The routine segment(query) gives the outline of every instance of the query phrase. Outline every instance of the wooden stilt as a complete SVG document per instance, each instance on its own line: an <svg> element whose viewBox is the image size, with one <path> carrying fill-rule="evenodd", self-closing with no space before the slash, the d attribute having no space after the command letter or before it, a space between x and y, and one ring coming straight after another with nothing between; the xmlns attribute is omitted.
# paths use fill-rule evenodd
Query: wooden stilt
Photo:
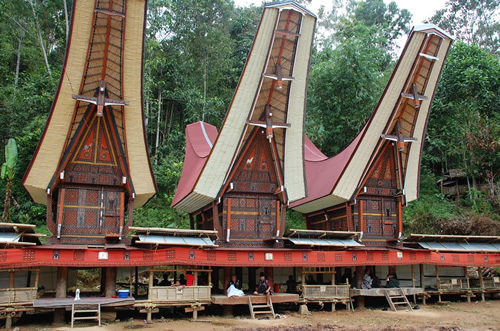
<svg viewBox="0 0 500 331"><path fill-rule="evenodd" d="M464 267L464 272L466 277L467 285L467 302L470 303L471 301L471 296L472 294L470 286L470 280L468 272L468 268L466 267Z"/></svg>
<svg viewBox="0 0 500 331"><path fill-rule="evenodd" d="M364 267L362 266L357 266L356 269L356 287L361 290L363 278L364 272ZM359 296L356 298L357 302L358 309L365 309L365 297L363 296Z"/></svg>
<svg viewBox="0 0 500 331"><path fill-rule="evenodd" d="M484 303L485 301L485 288L484 281L482 273L483 273L483 268L481 267L479 267L478 270L480 280L481 292L481 299Z"/></svg>
<svg viewBox="0 0 500 331"><path fill-rule="evenodd" d="M11 315L9 313L6 317L5 322L5 329L8 330L12 329L12 322L13 320Z"/></svg>
<svg viewBox="0 0 500 331"><path fill-rule="evenodd" d="M416 286L416 282L414 270L414 265L411 265L411 269L412 283L412 287L415 288ZM415 304L417 303L416 294L414 294L413 297L413 303Z"/></svg>
<svg viewBox="0 0 500 331"><path fill-rule="evenodd" d="M152 297L152 291L154 275L154 271L152 267L150 267L149 274L148 293L148 299L151 303ZM148 307L147 312L146 323L148 324L152 324L152 307Z"/></svg>
<svg viewBox="0 0 500 331"><path fill-rule="evenodd" d="M441 292L442 292L441 287L440 279L439 274L439 267L437 266L435 267L436 271L436 280L439 293L438 298L438 302L442 303L442 299Z"/></svg>
<svg viewBox="0 0 500 331"><path fill-rule="evenodd" d="M57 270L56 296L56 298L66 298L67 292L67 283L68 271L68 267L58 267ZM64 323L65 313L65 308L59 308L54 310L54 323Z"/></svg>
<svg viewBox="0 0 500 331"><path fill-rule="evenodd" d="M231 280L232 272L232 268L230 267L224 267L224 294L227 295L227 287L229 283Z"/></svg>
<svg viewBox="0 0 500 331"><path fill-rule="evenodd" d="M422 264L419 265L420 281L420 287L424 289L424 293L422 299L424 306L426 303L425 285L425 280L424 265Z"/></svg>
<svg viewBox="0 0 500 331"><path fill-rule="evenodd" d="M116 295L116 286L117 268L115 267L108 267L106 271L105 288L105 296L107 297L111 297Z"/></svg>

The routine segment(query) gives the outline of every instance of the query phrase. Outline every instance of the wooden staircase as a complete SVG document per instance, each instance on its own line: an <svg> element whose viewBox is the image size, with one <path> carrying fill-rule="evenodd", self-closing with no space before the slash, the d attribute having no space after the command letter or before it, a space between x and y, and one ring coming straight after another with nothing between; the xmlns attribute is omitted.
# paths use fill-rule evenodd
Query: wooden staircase
<svg viewBox="0 0 500 331"><path fill-rule="evenodd" d="M100 304L72 304L71 321L71 327L73 329L74 321L79 320L97 320L100 328L101 324L101 313ZM86 314L86 316L74 316L78 314ZM89 316L88 314L94 314Z"/></svg>
<svg viewBox="0 0 500 331"><path fill-rule="evenodd" d="M253 304L252 301L252 296L248 296L248 303L251 316L252 319L255 319L255 315L258 315L263 314L261 315L269 314L273 316L273 320L275 318L275 314L273 306L271 297L268 292L266 296L266 303L264 304Z"/></svg>
<svg viewBox="0 0 500 331"><path fill-rule="evenodd" d="M404 292L404 289L400 288L392 288L394 289L386 290L385 293L384 293L390 307L393 311L397 311L397 307L401 305L407 306L406 307L410 310L408 311L412 311L412 307L406 296ZM398 293L394 295L391 295L390 292L396 290Z"/></svg>

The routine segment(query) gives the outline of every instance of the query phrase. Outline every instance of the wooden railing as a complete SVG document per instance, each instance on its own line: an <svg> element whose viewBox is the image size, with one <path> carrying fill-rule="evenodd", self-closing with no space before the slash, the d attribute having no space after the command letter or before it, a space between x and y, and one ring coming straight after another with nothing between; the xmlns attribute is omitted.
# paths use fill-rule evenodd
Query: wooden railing
<svg viewBox="0 0 500 331"><path fill-rule="evenodd" d="M449 291L458 290L468 289L469 287L468 282L467 284L467 279L457 278L451 278L453 279L448 279L444 280L440 279L437 284L439 290Z"/></svg>
<svg viewBox="0 0 500 331"><path fill-rule="evenodd" d="M150 293L149 300L153 302L180 302L178 303L187 302L196 302L211 301L211 286L155 286L150 289Z"/></svg>
<svg viewBox="0 0 500 331"><path fill-rule="evenodd" d="M31 303L36 299L37 293L37 288L35 287L33 288L14 288L0 289L0 305L26 304Z"/></svg>
<svg viewBox="0 0 500 331"><path fill-rule="evenodd" d="M349 292L350 285L304 285L303 288L302 297L306 300L335 300L348 298L350 297Z"/></svg>
<svg viewBox="0 0 500 331"><path fill-rule="evenodd" d="M483 278L484 288L500 288L500 277L486 277L488 278Z"/></svg>

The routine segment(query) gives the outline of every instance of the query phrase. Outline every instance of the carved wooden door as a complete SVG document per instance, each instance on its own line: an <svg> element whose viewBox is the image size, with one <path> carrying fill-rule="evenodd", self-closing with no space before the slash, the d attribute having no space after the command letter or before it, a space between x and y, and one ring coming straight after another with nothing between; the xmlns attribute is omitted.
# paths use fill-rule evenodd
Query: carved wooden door
<svg viewBox="0 0 500 331"><path fill-rule="evenodd" d="M57 228L58 237L73 237L102 238L107 234L121 234L123 225L124 213L124 202L125 196L123 192L103 188L63 187L60 191L58 202Z"/></svg>

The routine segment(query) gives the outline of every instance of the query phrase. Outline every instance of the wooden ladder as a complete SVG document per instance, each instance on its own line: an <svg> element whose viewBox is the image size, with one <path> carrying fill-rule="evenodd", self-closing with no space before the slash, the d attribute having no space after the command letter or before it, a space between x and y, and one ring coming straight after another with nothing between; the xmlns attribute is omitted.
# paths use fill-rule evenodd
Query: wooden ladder
<svg viewBox="0 0 500 331"><path fill-rule="evenodd" d="M266 299L266 303L264 304L253 304L252 301L252 296L249 296L249 301L248 301L251 318L254 319L256 314L271 314L275 319L275 314L273 306L271 297L268 292Z"/></svg>
<svg viewBox="0 0 500 331"><path fill-rule="evenodd" d="M393 311L397 311L397 306L402 305L404 305L408 307L410 311L412 311L412 307L405 294L403 289L401 288L393 288L395 289L387 290L384 293L390 307ZM398 290L399 293L395 295L390 295L391 290Z"/></svg>
<svg viewBox="0 0 500 331"><path fill-rule="evenodd" d="M72 304L71 321L71 328L73 328L74 322L74 321L79 320L96 320L98 321L98 325L101 326L101 313L100 304ZM92 313L96 315L86 316L74 316L77 314L90 314L88 313Z"/></svg>

